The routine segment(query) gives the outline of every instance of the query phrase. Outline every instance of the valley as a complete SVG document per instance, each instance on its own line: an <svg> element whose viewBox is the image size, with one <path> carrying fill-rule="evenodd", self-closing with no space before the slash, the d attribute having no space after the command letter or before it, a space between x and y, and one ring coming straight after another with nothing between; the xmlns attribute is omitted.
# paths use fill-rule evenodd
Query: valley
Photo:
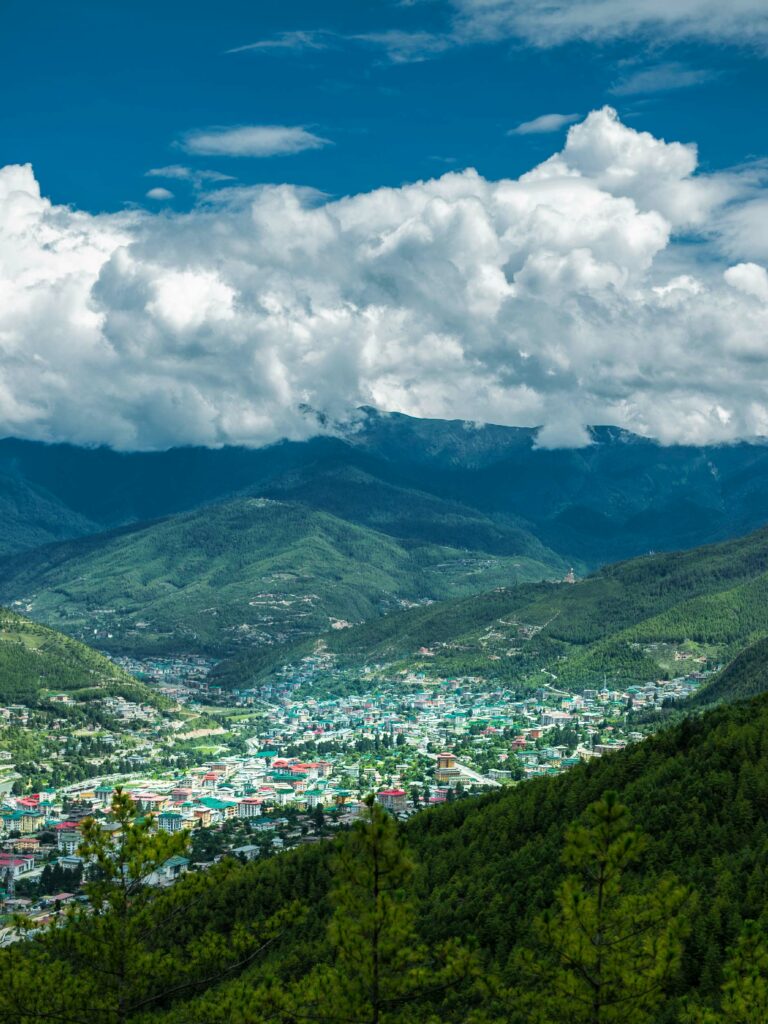
<svg viewBox="0 0 768 1024"><path fill-rule="evenodd" d="M33 929L46 925L57 907L83 900L89 866L79 852L84 819L108 820L114 794L126 791L157 837L184 842L183 854L157 865L152 885L182 892L189 879L215 879L226 864L281 875L298 858L313 857L360 822L368 793L432 857L420 823L438 815L469 823L495 805L524 808L541 787L570 785L575 794L636 756L719 705L768 692L768 529L687 550L652 553L598 566L583 532L576 548L548 545L564 536L511 510L484 510L445 489L447 480L498 469L498 436L490 427L481 437L427 424L414 448L414 423L372 421L344 444L358 464L338 464L338 441L328 442L334 457L307 464L306 450L287 473L284 450L272 454L281 472L214 499L203 479L177 501L194 505L168 512L159 475L137 488L119 523L83 502L70 539L54 538L0 557L0 601L9 606L0 623L0 867L5 867L5 917L0 916L0 947L17 948L19 919ZM384 436L394 452L402 442L423 471L419 488L370 472ZM475 863L469 876L445 883L465 901L487 884ZM471 927L488 943L488 921L516 941L491 905L489 913L471 918ZM572 505L567 516L608 538L611 532ZM435 935L442 927L433 885L426 898ZM150 492L160 518L133 521ZM512 449L530 453L530 438L518 437ZM673 516L662 548L676 539Z"/></svg>
<svg viewBox="0 0 768 1024"><path fill-rule="evenodd" d="M768 95L767 0L408 0L110 3L0 3L0 583L0 1024L768 1024L768 155L762 97Z"/></svg>

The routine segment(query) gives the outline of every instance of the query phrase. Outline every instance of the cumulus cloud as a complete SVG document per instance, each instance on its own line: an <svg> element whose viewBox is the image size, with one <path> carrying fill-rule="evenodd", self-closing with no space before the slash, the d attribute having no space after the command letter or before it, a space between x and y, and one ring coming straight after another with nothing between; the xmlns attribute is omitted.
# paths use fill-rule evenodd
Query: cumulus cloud
<svg viewBox="0 0 768 1024"><path fill-rule="evenodd" d="M761 201L760 176L747 169L713 177L696 173L696 147L634 131L606 107L571 127L562 149L518 179L487 180L471 169L397 188L385 188L336 200L286 185L213 191L190 212L87 214L45 200L29 165L0 169L0 430L5 434L143 449L179 444L267 443L282 437L304 438L319 429L304 409L322 410L329 424L352 419L361 404L419 415L542 426L540 445L585 444L587 423L612 423L669 441L706 442L768 433L768 276L763 258L743 252L736 215Z"/></svg>
<svg viewBox="0 0 768 1024"><path fill-rule="evenodd" d="M318 149L330 144L330 140L318 136L299 126L261 125L232 127L219 127L189 132L182 139L180 145L186 151L194 155L244 157L264 157L293 154L308 150Z"/></svg>
<svg viewBox="0 0 768 1024"><path fill-rule="evenodd" d="M506 134L513 135L540 134L554 132L578 120L580 115L575 113L571 114L550 113L539 116L534 119L521 123Z"/></svg>
<svg viewBox="0 0 768 1024"><path fill-rule="evenodd" d="M147 191L146 196L147 198L159 201L171 200L175 195L169 189L162 187L156 187Z"/></svg>
<svg viewBox="0 0 768 1024"><path fill-rule="evenodd" d="M763 302L768 302L768 272L765 268L754 263L749 262L738 264L727 269L723 276L729 285L748 295L752 295Z"/></svg>

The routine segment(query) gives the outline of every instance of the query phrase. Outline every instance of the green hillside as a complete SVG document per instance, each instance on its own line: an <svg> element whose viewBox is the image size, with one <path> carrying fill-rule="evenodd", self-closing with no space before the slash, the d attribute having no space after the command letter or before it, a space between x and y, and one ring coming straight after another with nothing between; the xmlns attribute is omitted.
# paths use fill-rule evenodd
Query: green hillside
<svg viewBox="0 0 768 1024"><path fill-rule="evenodd" d="M40 487L0 471L0 556L30 549L41 545L75 536L86 535L98 528L95 524Z"/></svg>
<svg viewBox="0 0 768 1024"><path fill-rule="evenodd" d="M750 698L768 691L768 638L762 638L749 646L739 654L706 686L691 699L692 706L698 706L723 701L731 702Z"/></svg>
<svg viewBox="0 0 768 1024"><path fill-rule="evenodd" d="M328 631L338 619L355 623L408 604L486 590L494 586L559 574L563 566L553 557L554 565L522 556L491 555L423 542L398 540L306 507L263 499L241 499L153 523L47 547L0 563L0 597L36 619L108 650L143 654L160 651L232 652L239 648L288 643Z"/></svg>
<svg viewBox="0 0 768 1024"><path fill-rule="evenodd" d="M608 791L615 791L648 840L637 863L625 874L627 891L637 897L670 875L690 890L682 911L687 924L678 976L654 1024L683 1021L686 998L716 1006L725 961L746 920L766 923L768 900L768 839L764 822L768 804L768 698L716 710L615 754L583 765L560 777L540 779L481 798L467 799L419 813L401 831L415 864L416 927L428 946L456 937L476 950L479 981L456 990L426 987L426 1002L409 1004L407 1013L386 1020L524 1022L514 991L505 1006L504 988L519 982L517 954L534 943L533 920L551 905L567 870L562 858L568 827L583 820L586 809ZM323 843L243 866L227 861L202 874L188 876L149 903L157 928L145 928L131 956L143 967L136 974L138 1012L127 1019L158 1024L203 1021L213 1024L262 1024L273 1017L264 999L268 990L286 994L317 965L331 962L332 952L327 941L329 866L334 844ZM67 935L54 928L47 960L32 944L0 951L1 996L7 1009L30 1004L31 990L45 991L45 1010L67 1021L76 1019L77 1004L58 1004L59 988L45 979L68 975L56 962L72 957ZM158 976L163 994L148 1017L141 1001L149 987L148 972ZM270 935L253 957L240 953L247 935ZM37 983L30 989L8 983L29 968ZM279 911L285 913L277 929L266 923ZM198 964L194 978L184 973L187 962ZM172 984L162 982L175 964ZM200 957L209 958L210 970L200 965ZM79 925L87 935L89 915Z"/></svg>
<svg viewBox="0 0 768 1024"><path fill-rule="evenodd" d="M103 695L105 689L114 692L125 692L127 687L141 698L148 696L150 692L133 678L102 655L81 643L39 624L30 621L5 609L0 609L0 704L18 703L35 706L50 693L81 691L98 688Z"/></svg>
<svg viewBox="0 0 768 1024"><path fill-rule="evenodd" d="M488 515L457 501L427 493L416 486L400 486L379 478L362 468L340 465L325 467L315 465L288 473L260 488L258 492L280 500L295 501L395 537L505 555L520 555L558 565L565 572L569 566L534 537L528 525L511 514Z"/></svg>
<svg viewBox="0 0 768 1024"><path fill-rule="evenodd" d="M730 662L743 648L768 634L768 530L761 530L744 538L691 551L645 557L611 566L573 585L546 583L529 584L392 614L326 638L327 647L344 667L386 662L394 670L406 668L437 676L479 675L519 686L538 686L555 677L565 689L635 683L676 676ZM244 653L239 660L219 666L218 676L229 684L261 676L273 668L307 654L306 644L303 648Z"/></svg>

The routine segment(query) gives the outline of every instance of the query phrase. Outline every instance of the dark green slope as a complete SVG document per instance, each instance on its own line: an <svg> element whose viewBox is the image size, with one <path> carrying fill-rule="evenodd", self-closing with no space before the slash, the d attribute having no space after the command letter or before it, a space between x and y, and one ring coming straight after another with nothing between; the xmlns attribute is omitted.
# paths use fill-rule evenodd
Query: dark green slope
<svg viewBox="0 0 768 1024"><path fill-rule="evenodd" d="M381 479L362 468L354 466L333 466L327 469L316 466L308 470L287 474L261 488L266 496L289 501L295 501L396 537L507 555L517 554L552 563L566 572L568 564L537 540L526 526L510 515L486 515L456 501L436 497L415 487L399 486Z"/></svg>
<svg viewBox="0 0 768 1024"><path fill-rule="evenodd" d="M416 817L408 826L409 840L423 864L424 918L432 934L475 934L484 948L503 958L515 944L524 941L531 916L547 906L563 870L559 860L565 828L607 790L617 791L651 841L641 870L646 878L672 871L699 893L685 967L687 986L710 985L718 980L716 966L743 919L761 917L768 903L768 698L717 710L658 735L623 752L578 767L565 776L522 784L512 792Z"/></svg>
<svg viewBox="0 0 768 1024"><path fill-rule="evenodd" d="M39 704L48 693L97 689L101 692L126 692L126 687L141 699L150 696L150 692L133 678L98 652L60 633L4 609L0 608L0 703L20 703L32 706Z"/></svg>
<svg viewBox="0 0 768 1024"><path fill-rule="evenodd" d="M398 606L399 602L435 599L482 590L502 582L539 578L554 571L549 565L520 556L493 556L425 543L404 542L304 507L259 498L238 500L137 527L47 547L0 563L0 600L21 602L19 607L40 620L107 649L137 652L193 650L225 653L244 647L284 643L330 630L335 619L359 621Z"/></svg>
<svg viewBox="0 0 768 1024"><path fill-rule="evenodd" d="M17 552L69 537L86 535L98 529L97 525L42 489L12 475L0 473L0 556Z"/></svg>
<svg viewBox="0 0 768 1024"><path fill-rule="evenodd" d="M441 675L479 674L517 684L540 685L542 669L558 678L563 685L577 688L610 682L627 684L677 675L695 667L675 664L671 648L685 646L691 655L708 656L711 662L727 663L749 643L768 634L768 530L761 530L739 540L678 553L650 556L611 566L571 586L551 583L528 584L427 607L392 614L327 638L327 647L349 666L393 661ZM307 652L287 649L262 654L257 660L242 659L219 667L219 677L234 685ZM418 655L419 648L431 649L431 656Z"/></svg>
<svg viewBox="0 0 768 1024"><path fill-rule="evenodd" d="M693 698L691 702L693 706L709 704L721 701L732 702L753 697L768 691L768 638L762 638L749 646L738 655L733 661Z"/></svg>

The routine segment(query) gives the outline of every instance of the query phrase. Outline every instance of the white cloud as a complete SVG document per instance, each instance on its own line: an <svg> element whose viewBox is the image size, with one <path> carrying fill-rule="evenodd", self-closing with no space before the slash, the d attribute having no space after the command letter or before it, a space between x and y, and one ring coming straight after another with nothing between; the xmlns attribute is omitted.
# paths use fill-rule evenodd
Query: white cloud
<svg viewBox="0 0 768 1024"><path fill-rule="evenodd" d="M724 250L731 256L743 259L768 261L768 196L764 188L753 188L749 200L728 208L721 217L719 225ZM761 167L764 182L768 172L768 168Z"/></svg>
<svg viewBox="0 0 768 1024"><path fill-rule="evenodd" d="M318 31L289 31L278 34L271 38L261 40L229 49L225 53L234 54L246 52L274 52L287 51L300 52L308 50L320 50L328 48L329 33Z"/></svg>
<svg viewBox="0 0 768 1024"><path fill-rule="evenodd" d="M641 37L655 44L688 41L741 46L768 52L768 5L762 0L678 0L516 0L449 0L450 15L445 31L391 29L351 35L323 30L285 32L225 51L230 54L249 53L300 53L353 43L363 43L380 48L392 63L402 64L423 61L462 46L516 39L546 50L575 40L595 43ZM692 86L712 77L707 71L685 67L671 62L625 76L613 86L615 95L631 95ZM420 0L406 0L407 6L415 5Z"/></svg>
<svg viewBox="0 0 768 1024"><path fill-rule="evenodd" d="M466 41L489 41L511 37L522 38L539 47L551 47L573 40L601 41L644 34L664 40L697 40L745 45L765 49L768 45L768 7L763 0L731 0L727 4L717 0L552 0L546 3L536 0L451 0L458 16L454 34Z"/></svg>
<svg viewBox="0 0 768 1024"><path fill-rule="evenodd" d="M562 149L518 180L488 181L472 170L335 200L286 185L212 190L190 213L85 214L45 200L28 165L0 169L0 433L142 449L176 444L267 443L283 436L304 437L318 429L301 410L308 406L342 421L363 403L419 415L541 425L540 445L583 444L585 423L613 423L664 439L700 443L768 432L768 315L766 259L743 251L760 240L739 229L739 215L765 201L761 174L750 168L712 177L696 173L696 147L634 131L606 107L571 127Z"/></svg>
<svg viewBox="0 0 768 1024"><path fill-rule="evenodd" d="M639 95L692 87L713 79L713 73L705 69L691 68L677 62L669 62L629 72L614 83L610 91L615 95Z"/></svg>
<svg viewBox="0 0 768 1024"><path fill-rule="evenodd" d="M221 183L235 180L233 176L216 171L192 168L181 165L170 165L148 170L145 176L188 182L194 189L200 189L208 185Z"/></svg>
<svg viewBox="0 0 768 1024"><path fill-rule="evenodd" d="M166 188L160 187L156 187L147 191L146 196L147 198L159 201L169 200L174 198L174 194Z"/></svg>
<svg viewBox="0 0 768 1024"><path fill-rule="evenodd" d="M614 108L605 107L600 110L591 112L583 122L570 127L564 149L534 170L529 177L540 178L576 175L588 179L611 195L630 197L641 210L658 212L675 228L702 226L712 213L735 195L742 184L730 175L693 175L697 165L697 149L695 145L664 141L648 133L628 129L619 119Z"/></svg>
<svg viewBox="0 0 768 1024"><path fill-rule="evenodd" d="M511 135L519 135L549 133L557 131L566 126L571 124L579 119L580 115L575 113L571 114L549 113L537 117L529 121L523 122L506 134Z"/></svg>
<svg viewBox="0 0 768 1024"><path fill-rule="evenodd" d="M765 268L754 263L749 262L736 265L729 268L724 272L724 277L728 284L745 294L753 296L764 302L768 302L768 272Z"/></svg>
<svg viewBox="0 0 768 1024"><path fill-rule="evenodd" d="M258 157L293 154L308 150L318 149L330 144L329 140L320 137L298 126L262 125L221 127L189 132L181 141L182 148L192 154L209 156Z"/></svg>

